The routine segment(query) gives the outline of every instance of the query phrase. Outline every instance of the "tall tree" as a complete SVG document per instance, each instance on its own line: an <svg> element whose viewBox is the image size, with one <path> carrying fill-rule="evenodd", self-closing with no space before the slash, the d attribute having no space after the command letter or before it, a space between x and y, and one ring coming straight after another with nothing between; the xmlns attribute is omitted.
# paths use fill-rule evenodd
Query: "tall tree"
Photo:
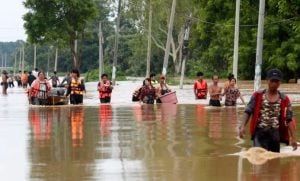
<svg viewBox="0 0 300 181"><path fill-rule="evenodd" d="M59 40L69 45L70 50L71 54L75 59L74 66L78 68L80 67L80 63L79 50L78 53L75 49L75 40L84 38L84 31L86 27L88 22L95 17L97 13L96 9L96 5L94 0L49 0L45 1L35 0L26 0L23 5L29 10L24 16L25 23L24 26L30 42L34 43L55 42Z"/></svg>

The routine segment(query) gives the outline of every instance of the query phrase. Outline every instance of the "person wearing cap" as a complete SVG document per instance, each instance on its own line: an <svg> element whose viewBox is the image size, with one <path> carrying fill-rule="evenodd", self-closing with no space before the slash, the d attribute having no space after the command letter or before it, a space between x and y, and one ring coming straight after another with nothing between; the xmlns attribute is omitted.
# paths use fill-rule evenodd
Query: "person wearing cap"
<svg viewBox="0 0 300 181"><path fill-rule="evenodd" d="M256 91L252 96L249 103L246 107L242 121L239 127L239 134L240 138L245 138L245 128L247 124L250 117L252 116L250 123L250 132L254 147L261 147L269 151L276 152L280 152L280 142L288 144L290 143L295 151L297 148L297 143L295 135L295 129L292 109L291 104L289 97L278 90L280 86L282 75L281 71L278 69L272 69L267 72L268 88L263 90Z"/></svg>
<svg viewBox="0 0 300 181"><path fill-rule="evenodd" d="M207 82L204 80L203 79L204 74L202 72L198 72L197 75L198 80L194 83L194 90L195 98L198 99L206 99L207 97L207 93L208 89Z"/></svg>
<svg viewBox="0 0 300 181"><path fill-rule="evenodd" d="M166 82L166 79L164 75L161 75L160 78L158 86L156 87L157 95L159 97L167 93L171 92L171 90ZM160 99L158 98L157 98L156 103L162 103Z"/></svg>

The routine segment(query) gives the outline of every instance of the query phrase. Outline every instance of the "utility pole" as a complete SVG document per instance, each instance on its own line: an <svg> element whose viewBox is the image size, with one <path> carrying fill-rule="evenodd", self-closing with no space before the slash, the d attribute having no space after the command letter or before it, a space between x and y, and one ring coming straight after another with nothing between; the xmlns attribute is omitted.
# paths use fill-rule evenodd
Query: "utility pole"
<svg viewBox="0 0 300 181"><path fill-rule="evenodd" d="M17 53L16 51L15 56L14 68L13 72L14 71L13 75L15 76L16 72L17 62Z"/></svg>
<svg viewBox="0 0 300 181"><path fill-rule="evenodd" d="M1 55L1 68L3 68L4 64L4 57L2 53Z"/></svg>
<svg viewBox="0 0 300 181"><path fill-rule="evenodd" d="M18 71L22 70L21 69L22 59L22 48L20 48L19 57L19 68L18 66L19 70ZM22 72L21 71L21 73L22 73Z"/></svg>
<svg viewBox="0 0 300 181"><path fill-rule="evenodd" d="M4 64L6 70L7 64L7 54L6 52L4 56L5 60L4 58Z"/></svg>
<svg viewBox="0 0 300 181"><path fill-rule="evenodd" d="M190 14L189 18L185 26L184 31L183 45L182 50L183 60L182 65L180 84L180 89L183 89L183 82L185 74L185 68L186 60L188 56L188 52L189 38L190 28L192 20L192 14Z"/></svg>
<svg viewBox="0 0 300 181"><path fill-rule="evenodd" d="M254 89L255 91L259 89L261 85L261 72L262 68L261 67L262 61L263 43L264 24L265 3L265 0L260 0L259 13L258 27L257 40L256 58L255 72L255 76Z"/></svg>
<svg viewBox="0 0 300 181"><path fill-rule="evenodd" d="M77 51L78 43L77 36L78 32L76 30L75 34L76 38L75 37L74 48L75 54L73 58L74 60L74 67L77 68L78 68L78 63L77 59L78 55L77 57Z"/></svg>
<svg viewBox="0 0 300 181"><path fill-rule="evenodd" d="M104 69L103 56L103 37L102 28L102 24L103 23L99 22L99 36L98 34L99 38L99 79L103 73Z"/></svg>
<svg viewBox="0 0 300 181"><path fill-rule="evenodd" d="M170 43L173 29L174 19L176 7L176 0L173 0L172 5L171 13L168 27L168 32L166 45L164 58L162 74L165 75L167 74L168 61L170 54L169 56L170 48Z"/></svg>
<svg viewBox="0 0 300 181"><path fill-rule="evenodd" d="M237 81L238 77L238 60L239 44L239 27L240 11L240 0L236 0L236 7L235 24L235 31L234 44L234 48L233 65L233 73Z"/></svg>
<svg viewBox="0 0 300 181"><path fill-rule="evenodd" d="M34 66L33 67L34 69L37 68L36 65L36 49L37 47L35 43L34 46Z"/></svg>
<svg viewBox="0 0 300 181"><path fill-rule="evenodd" d="M25 49L23 45L22 50L22 61L21 65L22 63L21 67L22 65L21 69L22 73L24 73L24 69L25 59L25 50L23 49Z"/></svg>
<svg viewBox="0 0 300 181"><path fill-rule="evenodd" d="M151 47L152 39L151 41L152 33L152 0L149 0L149 14L148 27L149 25L148 30L148 40L147 55L147 64L146 73L146 77L149 77L150 75L150 70L151 54Z"/></svg>
<svg viewBox="0 0 300 181"><path fill-rule="evenodd" d="M112 73L112 82L114 86L116 82L116 69L117 63L118 51L119 35L120 20L121 12L121 6L122 0L119 0L118 7L118 13L116 29L115 35L114 52L113 62Z"/></svg>
<svg viewBox="0 0 300 181"><path fill-rule="evenodd" d="M56 47L55 54L55 58L54 71L56 72L57 71L57 67L58 55L58 47Z"/></svg>

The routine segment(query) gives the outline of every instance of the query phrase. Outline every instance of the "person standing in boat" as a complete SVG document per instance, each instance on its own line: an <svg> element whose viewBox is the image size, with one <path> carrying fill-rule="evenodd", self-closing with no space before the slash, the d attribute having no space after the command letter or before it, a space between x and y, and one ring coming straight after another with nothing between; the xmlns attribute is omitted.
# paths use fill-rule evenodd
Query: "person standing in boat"
<svg viewBox="0 0 300 181"><path fill-rule="evenodd" d="M80 74L78 69L73 69L71 72L71 81L68 87L68 88L66 96L69 96L70 94L70 103L73 104L82 104L83 102L83 95L85 91L85 87L84 83L82 79L80 79Z"/></svg>
<svg viewBox="0 0 300 181"><path fill-rule="evenodd" d="M144 81L144 85L141 90L140 96L139 98L140 102L142 102L146 104L154 104L154 103L156 96L156 91L154 87L153 87L151 83L151 79L150 78L146 78Z"/></svg>
<svg viewBox="0 0 300 181"><path fill-rule="evenodd" d="M30 103L34 105L47 105L48 103L48 98L50 94L51 88L51 87L45 76L44 72L39 72L38 74L38 78L35 80L33 82L30 88L28 93L29 99L29 103Z"/></svg>
<svg viewBox="0 0 300 181"><path fill-rule="evenodd" d="M110 103L111 101L111 94L113 89L112 82L108 80L108 75L106 74L102 74L101 76L101 80L98 84L98 88L97 89L99 93L99 98L101 103Z"/></svg>
<svg viewBox="0 0 300 181"><path fill-rule="evenodd" d="M157 95L159 97L167 93L171 92L171 90L167 84L166 82L166 78L163 74L162 76L161 74L160 79L158 86L156 87ZM160 99L158 98L157 98L156 103L162 103Z"/></svg>
<svg viewBox="0 0 300 181"><path fill-rule="evenodd" d="M215 106L219 107L221 106L220 99L221 101L222 91L222 86L221 88L218 84L219 80L219 77L216 75L215 74L212 78L213 84L210 86L209 87L210 100L209 103L210 106Z"/></svg>
<svg viewBox="0 0 300 181"><path fill-rule="evenodd" d="M198 72L197 75L198 80L194 83L194 90L195 98L198 99L206 99L207 97L207 91L208 87L207 86L207 82L204 80L203 79L204 74L202 72Z"/></svg>

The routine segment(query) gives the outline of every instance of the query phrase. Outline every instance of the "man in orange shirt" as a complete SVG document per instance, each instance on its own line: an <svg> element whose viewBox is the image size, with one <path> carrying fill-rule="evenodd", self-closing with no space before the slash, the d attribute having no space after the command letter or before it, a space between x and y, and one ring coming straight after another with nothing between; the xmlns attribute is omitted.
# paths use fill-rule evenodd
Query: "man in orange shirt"
<svg viewBox="0 0 300 181"><path fill-rule="evenodd" d="M194 84L194 90L195 98L198 99L206 99L207 97L207 92L208 86L207 88L207 83L204 79L203 81L203 75L205 75L201 72L198 72L197 75L198 79Z"/></svg>

